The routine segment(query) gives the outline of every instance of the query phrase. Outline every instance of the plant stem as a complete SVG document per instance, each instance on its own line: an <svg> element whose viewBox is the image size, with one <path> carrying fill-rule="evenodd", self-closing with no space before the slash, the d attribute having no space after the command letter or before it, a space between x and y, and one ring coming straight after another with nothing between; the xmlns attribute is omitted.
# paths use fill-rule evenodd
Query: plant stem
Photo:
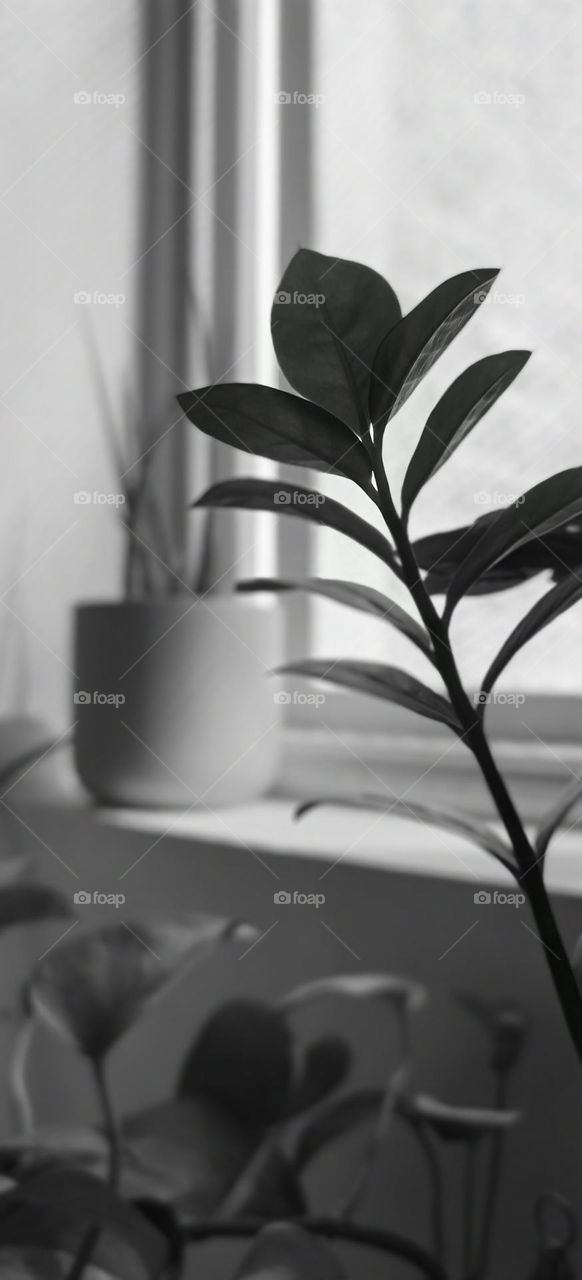
<svg viewBox="0 0 582 1280"><path fill-rule="evenodd" d="M448 1280L440 1264L421 1248L397 1233L352 1223L340 1222L336 1219L305 1217L288 1221L317 1236L365 1245L405 1260L417 1268L419 1272L429 1280ZM256 1218L214 1221L189 1226L185 1231L189 1242L197 1242L212 1238L252 1237L267 1226L265 1219Z"/></svg>
<svg viewBox="0 0 582 1280"><path fill-rule="evenodd" d="M109 1158L108 1181L111 1188L116 1191L119 1179L121 1146L119 1131L109 1091L103 1059L92 1059L92 1069L103 1116L104 1125L109 1145ZM72 1264L67 1280L82 1280L85 1269L90 1263L101 1233L101 1227L90 1227L85 1234L77 1255Z"/></svg>
<svg viewBox="0 0 582 1280"><path fill-rule="evenodd" d="M477 1280L485 1280L488 1266L493 1234L494 1223L500 1188L500 1183L506 1135L503 1130L498 1130L492 1137L491 1156L487 1184L478 1259ZM499 1072L497 1078L494 1104L495 1110L506 1110L508 1104L506 1072Z"/></svg>
<svg viewBox="0 0 582 1280"><path fill-rule="evenodd" d="M100 1227L91 1227L87 1231L80 1246L79 1251L76 1257L73 1261L71 1269L65 1280L82 1280L85 1269L90 1263L100 1235Z"/></svg>
<svg viewBox="0 0 582 1280"><path fill-rule="evenodd" d="M112 1189L116 1190L119 1181L121 1157L121 1143L119 1129L113 1108L103 1059L95 1059L92 1063L94 1078L103 1116L105 1130L109 1147L109 1158L108 1181Z"/></svg>
<svg viewBox="0 0 582 1280"><path fill-rule="evenodd" d="M424 1125L420 1123L410 1125L411 1130L417 1139L425 1160L430 1186L430 1197L431 1201L430 1210L432 1245L435 1255L440 1265L444 1267L446 1254L444 1201L442 1171L437 1152Z"/></svg>
<svg viewBox="0 0 582 1280"><path fill-rule="evenodd" d="M466 1154L465 1181L463 1203L464 1216L463 1227L463 1273L466 1280L474 1280L473 1273L471 1269L473 1253L475 1214L475 1182L477 1145L475 1139L469 1139L466 1144Z"/></svg>
<svg viewBox="0 0 582 1280"><path fill-rule="evenodd" d="M579 1060L582 1065L582 997L568 958L545 886L542 872L509 792L492 755L482 724L464 689L449 641L448 630L436 610L423 582L406 529L394 505L382 458L378 456L374 446L370 444L369 451L378 488L378 505L393 540L402 565L402 576L431 638L435 664L447 689L454 710L464 731L463 738L474 756L505 828L519 867L519 883L524 876L523 887L527 894L539 933L540 941L546 950L548 963L556 992L568 1030Z"/></svg>
<svg viewBox="0 0 582 1280"><path fill-rule="evenodd" d="M26 1080L26 1070L34 1027L34 1020L30 1014L25 1014L17 1029L11 1057L9 1075L9 1091L18 1129L21 1134L30 1134L34 1128L34 1117L32 1104Z"/></svg>

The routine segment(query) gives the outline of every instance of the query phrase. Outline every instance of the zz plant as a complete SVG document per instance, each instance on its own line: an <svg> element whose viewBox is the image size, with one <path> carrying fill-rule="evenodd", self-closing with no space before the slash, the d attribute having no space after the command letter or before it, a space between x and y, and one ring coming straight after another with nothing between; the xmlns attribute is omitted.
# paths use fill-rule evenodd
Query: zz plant
<svg viewBox="0 0 582 1280"><path fill-rule="evenodd" d="M193 425L215 438L251 454L348 478L363 491L387 533L341 504L308 487L299 491L281 480L238 479L214 485L198 501L200 507L241 507L280 513L314 521L348 536L380 560L407 588L418 617L414 617L379 592L352 582L316 578L300 584L268 579L242 584L244 589L281 591L298 586L384 619L420 649L442 681L442 694L394 665L358 660L305 660L282 669L396 703L448 727L473 754L493 800L504 835L449 810L417 810L417 817L461 830L508 868L527 896L571 1040L582 1065L582 997L544 882L544 857L553 834L582 791L579 781L565 790L533 839L529 837L494 757L485 727L487 696L504 668L524 644L582 597L573 549L582 515L582 467L568 468L535 485L514 503L459 530L414 544L409 534L409 514L422 491L521 371L531 353L519 350L490 355L471 365L454 381L431 412L410 460L398 502L386 470L392 420L461 329L475 316L499 272L491 268L467 271L442 283L404 317L389 282L366 266L301 249L292 259L278 287L272 313L272 337L281 370L298 395L266 386L239 384L206 386L177 397ZM516 626L488 668L477 704L462 683L450 636L451 619L467 595L508 585L546 567L559 567L558 580ZM348 803L388 811L394 805L382 794L355 797ZM559 556L559 538L570 546L566 561ZM439 611L432 596L440 592L446 597ZM318 296L318 306L305 305L305 298Z"/></svg>

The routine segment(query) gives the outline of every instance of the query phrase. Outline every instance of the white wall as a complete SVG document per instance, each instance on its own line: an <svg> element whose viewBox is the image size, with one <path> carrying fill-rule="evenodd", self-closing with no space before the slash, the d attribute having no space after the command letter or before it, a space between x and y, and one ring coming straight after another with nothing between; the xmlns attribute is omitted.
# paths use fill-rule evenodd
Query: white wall
<svg viewBox="0 0 582 1280"><path fill-rule="evenodd" d="M0 472L0 714L34 712L63 725L70 716L70 609L75 600L114 595L120 579L121 536L112 508L74 505L76 490L118 491L87 353L85 324L93 324L121 430L127 418L123 387L131 391L134 338L125 326L135 327L136 270L131 267L138 255L138 144L131 131L140 132L140 10L139 0L74 0L20 0L16 7L1 6L0 20L3 72L0 78L0 101L5 134L0 196L0 234L3 246L0 300L0 404L3 462ZM124 305L75 305L74 293L84 291L125 295ZM123 105L77 105L73 96L80 91L125 95Z"/></svg>

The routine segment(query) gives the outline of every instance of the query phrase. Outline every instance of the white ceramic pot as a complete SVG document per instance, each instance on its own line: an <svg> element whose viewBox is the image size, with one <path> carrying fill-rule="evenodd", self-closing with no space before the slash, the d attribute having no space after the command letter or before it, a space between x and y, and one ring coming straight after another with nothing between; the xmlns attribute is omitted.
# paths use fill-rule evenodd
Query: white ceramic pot
<svg viewBox="0 0 582 1280"><path fill-rule="evenodd" d="M277 685L268 672L281 660L282 626L279 602L266 594L253 596L211 595L195 602L184 596L139 602L84 604L76 609L74 666L78 681L74 697L75 757L80 778L96 799L106 804L155 807L217 806L240 803L265 793L276 779L279 755L279 711L275 696Z"/></svg>

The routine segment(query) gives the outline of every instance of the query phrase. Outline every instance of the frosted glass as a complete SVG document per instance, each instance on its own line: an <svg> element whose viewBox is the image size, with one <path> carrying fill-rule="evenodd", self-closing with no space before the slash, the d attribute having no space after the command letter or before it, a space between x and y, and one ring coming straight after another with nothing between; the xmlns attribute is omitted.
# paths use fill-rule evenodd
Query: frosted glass
<svg viewBox="0 0 582 1280"><path fill-rule="evenodd" d="M535 352L524 372L419 499L411 526L416 536L467 522L556 470L582 462L582 427L580 411L582 312L582 185L578 149L582 111L582 24L576 3L480 5L451 1L437 8L424 0L405 5L398 0L314 0L315 36L313 90L325 99L314 112L314 248L365 262L387 275L407 311L445 277L472 267L502 266L502 273L488 301L394 421L386 435L386 461L397 491L423 423L437 398L465 366L483 355L509 348L531 348ZM491 656L522 612L544 590L545 578L516 591L466 603L459 609L452 636L467 680L478 685ZM581 605L536 640L511 666L501 682L506 689L582 690ZM316 601L312 610L312 649L320 655L359 654L399 661L431 678L423 660L382 624ZM357 578L405 599L383 566L336 535L321 530L315 540L313 573ZM346 482L331 480L324 487L373 519L373 507Z"/></svg>

